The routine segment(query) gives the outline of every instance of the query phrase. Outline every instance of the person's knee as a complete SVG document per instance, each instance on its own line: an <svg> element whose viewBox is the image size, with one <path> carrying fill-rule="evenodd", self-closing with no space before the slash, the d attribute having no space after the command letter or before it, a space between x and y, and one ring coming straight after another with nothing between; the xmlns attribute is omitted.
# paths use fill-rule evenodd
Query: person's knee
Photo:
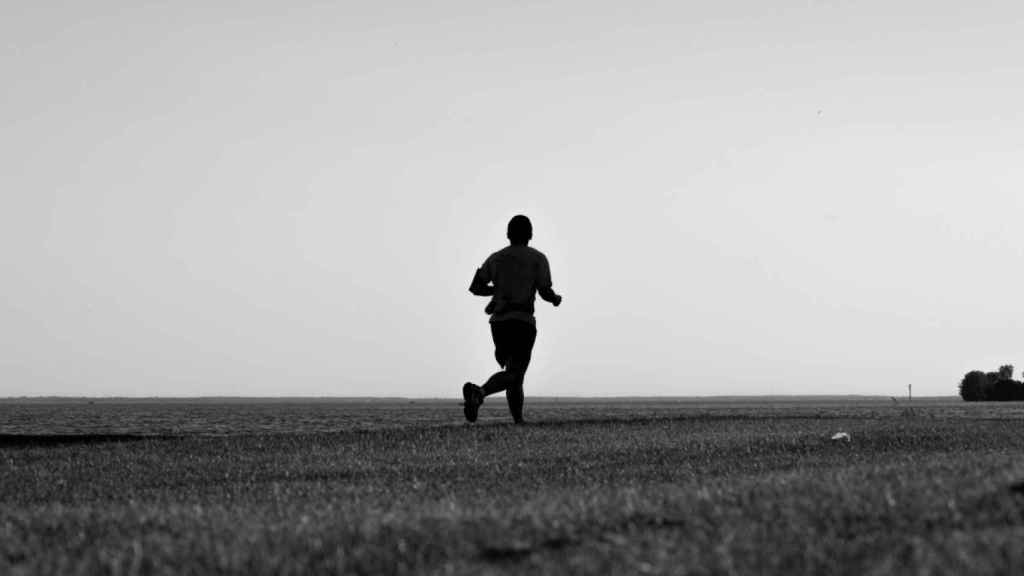
<svg viewBox="0 0 1024 576"><path fill-rule="evenodd" d="M521 379L525 375L526 371L526 366L521 363L512 360L507 363L505 367L505 372L515 375Z"/></svg>
<svg viewBox="0 0 1024 576"><path fill-rule="evenodd" d="M505 366L505 369L510 372L514 372L520 374L525 374L529 364L529 359L525 358L513 357L514 358L509 358Z"/></svg>

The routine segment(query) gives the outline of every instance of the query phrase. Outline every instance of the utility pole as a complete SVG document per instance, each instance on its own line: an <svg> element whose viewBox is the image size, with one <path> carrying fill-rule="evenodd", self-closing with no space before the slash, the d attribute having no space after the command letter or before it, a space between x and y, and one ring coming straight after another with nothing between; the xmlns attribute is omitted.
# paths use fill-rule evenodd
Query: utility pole
<svg viewBox="0 0 1024 576"><path fill-rule="evenodd" d="M908 384L907 386L908 390L908 402L912 400L912 384Z"/></svg>

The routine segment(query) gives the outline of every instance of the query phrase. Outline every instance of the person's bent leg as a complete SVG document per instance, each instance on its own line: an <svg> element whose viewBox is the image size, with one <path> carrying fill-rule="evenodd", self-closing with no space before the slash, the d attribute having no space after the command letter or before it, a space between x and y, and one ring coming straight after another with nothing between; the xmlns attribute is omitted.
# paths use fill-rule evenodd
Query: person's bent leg
<svg viewBox="0 0 1024 576"><path fill-rule="evenodd" d="M502 370L491 375L483 385L481 389L485 397L505 390L514 383L514 378L508 374L506 370L509 362L510 336L509 324L505 322L492 322L490 326L495 349L494 353L495 359Z"/></svg>
<svg viewBox="0 0 1024 576"><path fill-rule="evenodd" d="M508 370L504 370L495 373L489 377L482 387L483 394L487 396L508 390L516 385L517 380L521 382L514 373Z"/></svg>

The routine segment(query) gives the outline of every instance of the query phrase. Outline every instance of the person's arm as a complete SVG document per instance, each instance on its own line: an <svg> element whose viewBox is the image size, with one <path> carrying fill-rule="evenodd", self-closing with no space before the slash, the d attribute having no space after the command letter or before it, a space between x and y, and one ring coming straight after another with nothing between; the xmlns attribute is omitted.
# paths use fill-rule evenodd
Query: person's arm
<svg viewBox="0 0 1024 576"><path fill-rule="evenodd" d="M562 297L553 291L549 264L546 258L542 256L541 261L541 269L539 274L537 291L541 298L556 307L560 305Z"/></svg>
<svg viewBox="0 0 1024 576"><path fill-rule="evenodd" d="M553 306L558 307L562 300L562 296L554 292L551 287L538 289L538 293L542 299L552 304Z"/></svg>
<svg viewBox="0 0 1024 576"><path fill-rule="evenodd" d="M477 270L469 287L469 291L473 294L479 296L490 296L494 295L494 287L491 282L489 276L485 270L486 266L485 262L485 266L478 269Z"/></svg>

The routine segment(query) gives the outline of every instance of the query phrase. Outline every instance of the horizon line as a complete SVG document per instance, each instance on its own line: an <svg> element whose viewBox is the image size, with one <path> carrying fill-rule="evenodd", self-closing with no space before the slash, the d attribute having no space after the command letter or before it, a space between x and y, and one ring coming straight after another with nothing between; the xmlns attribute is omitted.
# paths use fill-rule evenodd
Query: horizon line
<svg viewBox="0 0 1024 576"><path fill-rule="evenodd" d="M20 396L0 396L0 401L21 400L19 401L62 400L115 401L119 400L140 401L144 400L201 401L229 400L234 401L252 400L259 401L313 400L322 401L441 401L460 400L455 396L337 396L323 395L239 396L221 395L199 396L89 396L43 395L33 396L24 395ZM899 402L911 402L915 400L955 399L960 397L954 394L946 395L918 396L911 398L879 394L763 394L759 395L595 395L591 396L577 395L554 396L540 395L530 396L536 400L748 400L783 399L864 399L893 400Z"/></svg>

